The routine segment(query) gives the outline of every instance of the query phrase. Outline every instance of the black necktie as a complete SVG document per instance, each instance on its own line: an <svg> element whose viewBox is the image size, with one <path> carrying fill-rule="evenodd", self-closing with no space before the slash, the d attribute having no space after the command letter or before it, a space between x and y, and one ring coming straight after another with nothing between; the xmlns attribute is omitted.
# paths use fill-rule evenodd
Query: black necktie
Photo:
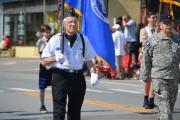
<svg viewBox="0 0 180 120"><path fill-rule="evenodd" d="M155 31L155 29L151 29L151 30L152 35Z"/></svg>

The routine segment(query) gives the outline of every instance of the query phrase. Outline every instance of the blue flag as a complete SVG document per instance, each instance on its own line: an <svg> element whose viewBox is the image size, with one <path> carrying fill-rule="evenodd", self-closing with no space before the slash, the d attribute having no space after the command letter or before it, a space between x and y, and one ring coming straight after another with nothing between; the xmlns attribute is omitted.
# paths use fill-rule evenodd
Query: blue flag
<svg viewBox="0 0 180 120"><path fill-rule="evenodd" d="M114 44L112 39L112 35L109 24L107 16L107 12L104 4L104 0L66 0L66 5L68 5L70 7L74 8L74 9L82 14L82 21L81 32L88 37L89 40L95 50L97 54L100 59L106 62L110 65L112 69L115 69L115 59Z"/></svg>

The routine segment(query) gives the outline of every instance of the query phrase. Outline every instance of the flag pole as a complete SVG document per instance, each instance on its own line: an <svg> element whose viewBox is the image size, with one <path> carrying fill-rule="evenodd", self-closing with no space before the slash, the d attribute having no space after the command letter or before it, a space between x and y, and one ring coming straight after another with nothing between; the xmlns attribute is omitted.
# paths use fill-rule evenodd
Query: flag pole
<svg viewBox="0 0 180 120"><path fill-rule="evenodd" d="M63 25L64 13L64 0L61 0L60 9L59 20L60 18L60 31L62 38L61 36L60 46L62 50L61 51L63 55L64 51L64 29Z"/></svg>
<svg viewBox="0 0 180 120"><path fill-rule="evenodd" d="M160 1L159 8L158 21L159 22L160 21L160 17L162 10L162 0L158 0Z"/></svg>
<svg viewBox="0 0 180 120"><path fill-rule="evenodd" d="M64 12L64 0L60 0L61 4L60 2L60 12L59 16L60 24L61 25L60 28L60 33L64 32L63 31L63 26Z"/></svg>

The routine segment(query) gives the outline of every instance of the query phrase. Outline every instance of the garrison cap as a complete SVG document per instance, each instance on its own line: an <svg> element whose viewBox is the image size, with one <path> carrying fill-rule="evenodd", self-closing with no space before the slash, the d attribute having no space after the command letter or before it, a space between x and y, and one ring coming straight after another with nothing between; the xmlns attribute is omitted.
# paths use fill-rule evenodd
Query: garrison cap
<svg viewBox="0 0 180 120"><path fill-rule="evenodd" d="M160 22L172 22L173 20L171 15L160 15Z"/></svg>
<svg viewBox="0 0 180 120"><path fill-rule="evenodd" d="M68 9L65 10L64 18L67 17L77 17L78 19L78 15L76 14L74 9L72 8Z"/></svg>

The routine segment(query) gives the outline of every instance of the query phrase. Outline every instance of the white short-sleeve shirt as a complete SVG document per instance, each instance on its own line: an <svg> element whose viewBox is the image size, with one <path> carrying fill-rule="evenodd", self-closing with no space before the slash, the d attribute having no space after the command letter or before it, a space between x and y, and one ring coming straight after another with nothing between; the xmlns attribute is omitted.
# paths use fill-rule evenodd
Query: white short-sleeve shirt
<svg viewBox="0 0 180 120"><path fill-rule="evenodd" d="M114 44L115 52L116 57L117 56L122 55L120 56L124 55L125 51L124 53L124 47L126 43L124 36L124 34L120 31L117 30L117 31L112 34Z"/></svg>
<svg viewBox="0 0 180 120"><path fill-rule="evenodd" d="M57 62L54 63L53 66L54 67L62 69L67 69L78 70L82 69L82 64L83 66L84 61L91 60L95 58L96 54L87 37L83 36L85 44L84 58L83 55L83 44L79 33L77 33L77 37L72 47L73 48L71 48L69 40L66 39L66 37L64 37L64 53L65 61L61 64ZM41 57L42 58L53 56L54 56L56 52L61 52L62 48L61 50L60 44L61 39L61 35L62 34L58 33L51 38L48 43L44 49L42 54Z"/></svg>

